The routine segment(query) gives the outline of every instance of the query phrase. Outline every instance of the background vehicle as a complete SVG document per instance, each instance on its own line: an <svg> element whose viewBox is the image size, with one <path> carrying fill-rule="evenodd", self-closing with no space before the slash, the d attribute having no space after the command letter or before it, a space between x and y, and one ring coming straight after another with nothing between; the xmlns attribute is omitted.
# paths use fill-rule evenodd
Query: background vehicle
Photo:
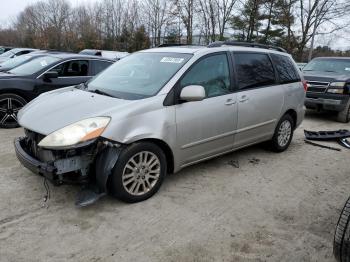
<svg viewBox="0 0 350 262"><path fill-rule="evenodd" d="M321 57L314 59L303 68L303 73L308 85L305 103L307 108L321 110L327 110L337 112L337 121L347 123L350 119L350 68L350 58L330 57Z"/></svg>
<svg viewBox="0 0 350 262"><path fill-rule="evenodd" d="M41 56L44 56L50 53L50 54L61 53L59 52L51 52L43 50L39 50L41 51L35 51L28 54L22 55L6 61L0 64L0 72L5 72L10 70L16 67L26 63L32 60Z"/></svg>
<svg viewBox="0 0 350 262"><path fill-rule="evenodd" d="M176 172L185 167L253 144L268 141L272 150L281 152L287 149L293 137L293 132L303 119L305 90L300 73L290 55L277 48L245 43L249 47L233 46L237 43L223 42L206 47L175 47L155 48L135 53L119 61L87 83L84 88L69 88L42 95L19 112L19 123L26 129L26 138L17 139L15 145L18 158L27 168L48 178L57 184L69 183L72 179L87 183L95 183L90 195L95 199L97 195L107 192L107 187L115 197L128 202L142 201L152 196L159 188L166 174ZM83 205L92 202L91 198L87 200L89 194L84 194ZM75 166L69 165L73 159Z"/></svg>
<svg viewBox="0 0 350 262"><path fill-rule="evenodd" d="M333 251L334 255L339 262L346 262L350 261L350 197L346 202L343 208L336 227L333 246Z"/></svg>
<svg viewBox="0 0 350 262"><path fill-rule="evenodd" d="M106 50L87 49L86 49L83 50L79 52L79 54L92 55L99 56L117 61L129 55L129 53L127 52L110 51Z"/></svg>
<svg viewBox="0 0 350 262"><path fill-rule="evenodd" d="M38 49L24 48L14 48L0 55L0 63L4 62L8 60L16 57L19 56L30 53L34 51L38 51Z"/></svg>
<svg viewBox="0 0 350 262"><path fill-rule="evenodd" d="M0 46L0 55L12 49L14 48L12 47L4 46Z"/></svg>
<svg viewBox="0 0 350 262"><path fill-rule="evenodd" d="M307 63L296 63L296 64L301 71L305 66Z"/></svg>
<svg viewBox="0 0 350 262"><path fill-rule="evenodd" d="M57 53L53 54L47 54L36 58L5 73L0 73L0 127L5 128L10 128L17 127L17 112L28 102L42 93L67 86L77 85L85 82L111 65L114 61L107 59L89 56L65 53Z"/></svg>

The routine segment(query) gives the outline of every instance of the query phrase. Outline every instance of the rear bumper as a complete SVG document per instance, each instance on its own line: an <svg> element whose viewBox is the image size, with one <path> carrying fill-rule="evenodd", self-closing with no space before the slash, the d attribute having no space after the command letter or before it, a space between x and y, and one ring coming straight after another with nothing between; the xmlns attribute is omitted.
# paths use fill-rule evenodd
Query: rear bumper
<svg viewBox="0 0 350 262"><path fill-rule="evenodd" d="M336 111L343 111L349 99L349 96L347 95L324 94L307 94L306 98L305 99L305 105L307 108L320 109Z"/></svg>
<svg viewBox="0 0 350 262"><path fill-rule="evenodd" d="M34 158L25 151L25 138L15 138L14 143L16 155L18 159L24 167L25 167L34 173L43 176L47 178L54 183L57 183L58 178L57 177L57 168L47 163L40 162L40 161Z"/></svg>

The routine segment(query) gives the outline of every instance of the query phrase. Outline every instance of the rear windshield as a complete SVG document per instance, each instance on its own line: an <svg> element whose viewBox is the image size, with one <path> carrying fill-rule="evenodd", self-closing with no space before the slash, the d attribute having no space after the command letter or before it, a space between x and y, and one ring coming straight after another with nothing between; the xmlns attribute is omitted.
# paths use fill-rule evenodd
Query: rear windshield
<svg viewBox="0 0 350 262"><path fill-rule="evenodd" d="M306 65L303 69L303 71L311 71L328 72L332 72L350 74L350 58L349 60L345 59L314 59Z"/></svg>
<svg viewBox="0 0 350 262"><path fill-rule="evenodd" d="M61 60L58 58L50 56L45 56L43 57L37 58L32 60L9 71L11 73L18 75L31 75L38 72L43 69Z"/></svg>
<svg viewBox="0 0 350 262"><path fill-rule="evenodd" d="M19 65L20 65L29 60L34 56L31 55L21 55L23 56L19 56L2 63L0 66L4 68L8 68L11 69Z"/></svg>

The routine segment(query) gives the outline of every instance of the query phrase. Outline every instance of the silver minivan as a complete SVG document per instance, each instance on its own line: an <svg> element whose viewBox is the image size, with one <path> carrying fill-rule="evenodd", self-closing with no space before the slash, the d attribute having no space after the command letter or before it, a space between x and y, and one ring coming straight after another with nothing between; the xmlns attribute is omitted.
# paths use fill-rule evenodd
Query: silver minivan
<svg viewBox="0 0 350 262"><path fill-rule="evenodd" d="M243 46L224 42L205 47L185 46L156 48L137 52L119 61L85 84L57 90L43 94L25 106L18 114L18 119L25 132L25 136L15 140L16 154L21 163L30 170L47 178L57 185L68 183L86 184L76 203L82 206L92 203L107 192L126 202L138 202L149 198L159 189L166 174L177 172L184 167L254 144L268 141L272 150L278 152L286 150L291 142L294 130L301 124L304 114L305 84L293 59L281 49L268 46Z"/></svg>

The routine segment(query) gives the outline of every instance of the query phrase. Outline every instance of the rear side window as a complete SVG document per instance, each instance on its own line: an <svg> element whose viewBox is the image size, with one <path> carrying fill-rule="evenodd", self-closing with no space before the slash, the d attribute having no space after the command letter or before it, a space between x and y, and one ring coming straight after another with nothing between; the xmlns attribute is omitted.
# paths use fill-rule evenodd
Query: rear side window
<svg viewBox="0 0 350 262"><path fill-rule="evenodd" d="M112 65L112 63L107 61L103 61L96 60L92 61L92 62L94 66L94 73L95 75L98 74L104 70L111 65Z"/></svg>
<svg viewBox="0 0 350 262"><path fill-rule="evenodd" d="M234 53L235 66L237 75L238 82L238 86L240 90L244 89L253 88L271 85L275 84L276 80L275 79L274 69L270 59L267 54L252 53Z"/></svg>
<svg viewBox="0 0 350 262"><path fill-rule="evenodd" d="M89 68L89 62L85 60L72 60L74 61L69 61L61 64L50 70L58 72L59 77L67 77L84 76L88 76Z"/></svg>
<svg viewBox="0 0 350 262"><path fill-rule="evenodd" d="M300 76L292 62L290 58L286 56L274 54L271 55L271 56L276 68L279 75L280 83L283 84L295 82L299 82L301 81Z"/></svg>

